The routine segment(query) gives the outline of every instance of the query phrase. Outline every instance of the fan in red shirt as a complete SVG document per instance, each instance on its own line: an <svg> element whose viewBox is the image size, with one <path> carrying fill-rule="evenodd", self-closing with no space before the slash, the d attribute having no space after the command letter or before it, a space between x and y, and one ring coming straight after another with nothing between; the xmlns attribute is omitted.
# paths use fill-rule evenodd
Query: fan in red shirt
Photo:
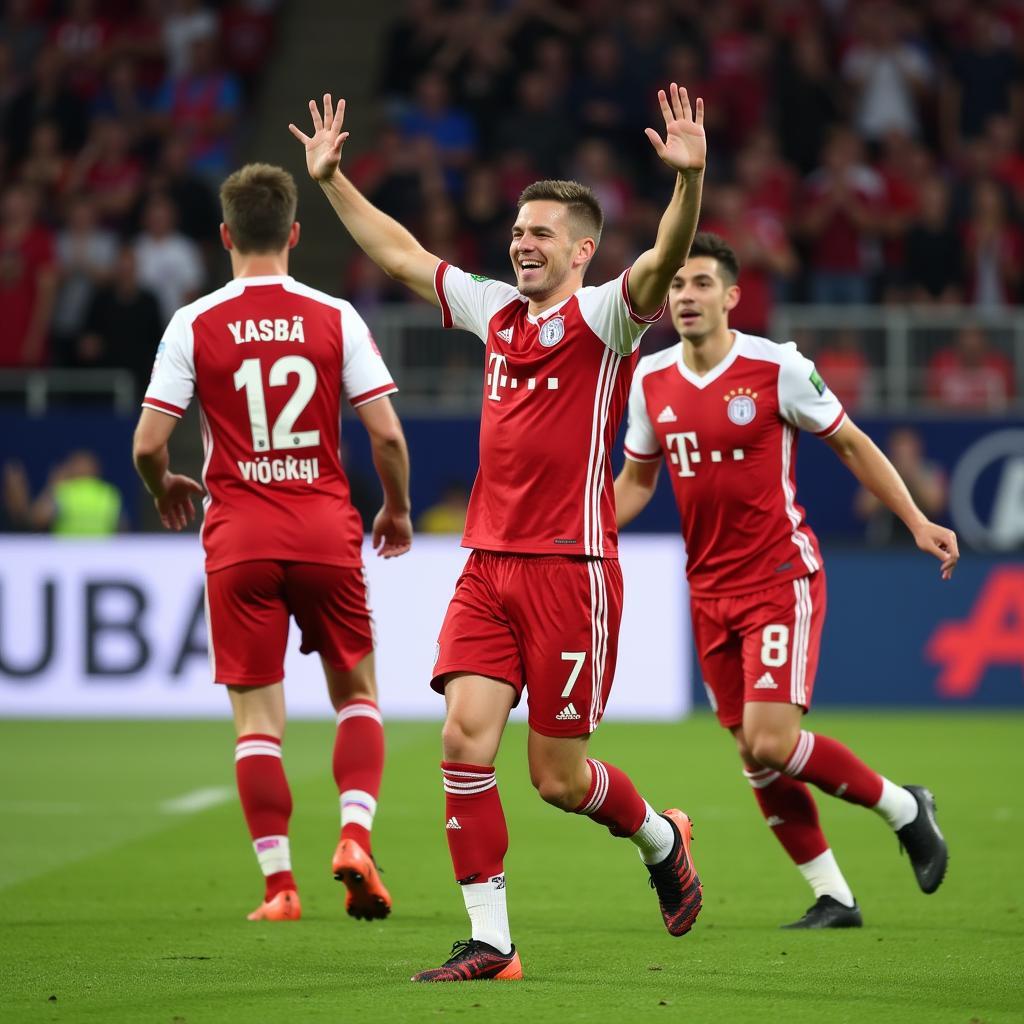
<svg viewBox="0 0 1024 1024"><path fill-rule="evenodd" d="M408 458L401 427L387 396L397 390L364 322L350 304L310 288L287 276L289 250L299 241L296 183L287 171L264 164L251 164L234 173L222 184L222 240L231 257L233 281L176 311L161 340L135 438L135 463L166 527L180 531L194 518L192 500L204 487L169 470L168 439L193 398L198 398L205 454L203 543L206 551L208 640L213 678L228 688L237 732L235 755L238 790L265 883L264 900L249 920L295 920L302 914L287 839L292 800L283 767L281 741L285 725L283 668L290 614L302 629L302 652L320 654L337 720L332 770L340 793L341 833L332 863L333 876L347 886L346 908L353 917L385 918L392 904L373 861L370 838L383 765L383 729L376 699L373 628L361 555L363 533L339 456L340 404L344 394L369 432L385 501L373 524L373 545L385 559L405 553L410 545Z"/></svg>
<svg viewBox="0 0 1024 1024"><path fill-rule="evenodd" d="M855 477L910 528L918 547L940 559L942 579L949 579L958 558L955 534L926 520L889 460L850 419L809 360L791 343L782 344L729 329L729 316L739 299L739 266L734 251L718 236L700 233L671 283L668 301L680 344L641 360L630 393L625 466L615 483L618 525L629 523L652 498L663 459L668 467L686 543L694 637L705 685L720 722L733 733L747 778L769 825L814 892L816 902L792 928L860 927L861 913L821 830L808 782L849 802L872 808L897 832L923 891L934 892L945 874L946 846L934 819L934 800L927 788L894 786L834 739L802 729L802 715L810 709L825 609L825 578L819 545L795 496L795 458L798 433L803 429L827 440Z"/></svg>
<svg viewBox="0 0 1024 1024"><path fill-rule="evenodd" d="M539 181L522 192L509 250L517 286L469 274L433 256L398 223L371 205L339 171L344 103L325 95L323 115L312 101L313 136L288 126L306 148L307 166L358 245L391 276L441 308L444 326L472 331L484 344L485 371L480 436L480 468L469 505L463 545L472 549L441 628L431 684L446 697L447 716L442 737L446 832L454 868L472 924L472 938L456 944L449 961L412 979L425 982L522 977L521 963L509 932L503 860L509 839L495 781L494 761L509 713L527 690L529 703L529 761L531 777L543 799L565 811L582 814L635 843L657 890L665 926L673 936L688 933L701 907L700 883L689 856L690 820L679 810L656 814L621 769L586 756L588 738L600 721L612 682L622 599L610 457L643 333L663 312L669 280L686 253L696 227L706 147L701 99L693 115L686 93L675 85L659 95L666 139L650 127L646 132L658 156L677 173L675 189L653 247L616 278L598 287L583 287L583 277L597 247L604 218L593 191L575 182Z"/></svg>

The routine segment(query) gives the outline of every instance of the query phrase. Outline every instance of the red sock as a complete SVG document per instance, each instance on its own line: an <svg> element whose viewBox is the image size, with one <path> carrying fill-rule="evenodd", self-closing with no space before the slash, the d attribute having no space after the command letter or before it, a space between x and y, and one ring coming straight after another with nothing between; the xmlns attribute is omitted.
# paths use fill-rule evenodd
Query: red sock
<svg viewBox="0 0 1024 1024"><path fill-rule="evenodd" d="M333 755L333 774L340 794L341 814L341 838L356 840L367 853L371 853L371 832L380 786L384 760L384 735L380 712L375 702L365 699L356 699L344 703L337 713L338 725Z"/></svg>
<svg viewBox="0 0 1024 1024"><path fill-rule="evenodd" d="M282 838L287 842L288 826L292 808L292 799L283 767L280 739L269 735L259 734L246 734L238 738L235 751L237 785L244 814L262 867L266 850L279 846ZM265 900L269 900L282 891L296 888L288 854L284 853L287 869L275 871L265 876ZM260 840L266 840L264 847L260 848Z"/></svg>
<svg viewBox="0 0 1024 1024"><path fill-rule="evenodd" d="M591 771L591 782L586 796L573 813L586 815L596 822L607 827L615 837L628 837L634 835L643 824L646 812L646 804L627 775L616 767L588 757L587 762Z"/></svg>
<svg viewBox="0 0 1024 1024"><path fill-rule="evenodd" d="M503 859L508 847L508 834L493 767L443 761L441 765L445 794L446 834L456 879L461 884L483 881L503 873Z"/></svg>
<svg viewBox="0 0 1024 1024"><path fill-rule="evenodd" d="M806 784L769 768L763 768L753 772L745 769L744 774L750 784L763 815L776 837L795 864L804 864L825 852L829 847L820 827L817 806Z"/></svg>
<svg viewBox="0 0 1024 1024"><path fill-rule="evenodd" d="M785 774L817 786L827 793L858 805L874 807L882 797L883 779L859 759L846 747L834 739L802 730L798 741L784 769Z"/></svg>

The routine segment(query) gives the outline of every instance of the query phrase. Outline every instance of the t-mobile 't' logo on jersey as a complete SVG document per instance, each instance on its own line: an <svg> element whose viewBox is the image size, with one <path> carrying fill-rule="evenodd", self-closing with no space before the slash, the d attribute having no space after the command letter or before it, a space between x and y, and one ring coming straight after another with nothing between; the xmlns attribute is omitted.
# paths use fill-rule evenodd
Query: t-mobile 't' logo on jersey
<svg viewBox="0 0 1024 1024"><path fill-rule="evenodd" d="M680 477L692 477L696 475L695 470L691 467L702 462L702 453L698 446L697 436L694 431L666 434L665 443L669 453L669 462L678 467L677 472ZM728 453L734 461L742 461L744 457L744 449L735 447ZM723 452L719 450L711 450L709 454L711 463L720 463L723 459Z"/></svg>
<svg viewBox="0 0 1024 1024"><path fill-rule="evenodd" d="M522 379L510 375L507 359L503 354L491 352L489 356L486 379L487 399L493 401L501 401L502 396L501 392L507 389L517 390L521 387L530 393L538 389L538 378L533 377ZM541 379L545 382L544 389L549 391L558 390L560 380L556 377L548 377Z"/></svg>

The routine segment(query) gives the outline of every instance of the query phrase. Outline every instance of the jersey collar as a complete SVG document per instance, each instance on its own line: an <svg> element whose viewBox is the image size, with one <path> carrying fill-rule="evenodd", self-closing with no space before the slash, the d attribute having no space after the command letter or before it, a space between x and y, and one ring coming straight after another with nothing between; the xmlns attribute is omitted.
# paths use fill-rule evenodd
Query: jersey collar
<svg viewBox="0 0 1024 1024"><path fill-rule="evenodd" d="M734 337L732 346L724 358L714 367L704 375L698 375L688 368L683 359L683 342L679 341L676 363L678 371L683 378L699 390L706 388L724 374L730 367L739 355L742 340L745 336L737 330L733 330Z"/></svg>
<svg viewBox="0 0 1024 1024"><path fill-rule="evenodd" d="M536 324L550 317L563 307L573 296L571 295L557 304L546 309L535 316L527 314L528 321L532 324Z"/></svg>
<svg viewBox="0 0 1024 1024"><path fill-rule="evenodd" d="M233 280L236 285L243 288L252 285L282 284L293 280L292 275L262 275L258 276L249 276L234 278Z"/></svg>

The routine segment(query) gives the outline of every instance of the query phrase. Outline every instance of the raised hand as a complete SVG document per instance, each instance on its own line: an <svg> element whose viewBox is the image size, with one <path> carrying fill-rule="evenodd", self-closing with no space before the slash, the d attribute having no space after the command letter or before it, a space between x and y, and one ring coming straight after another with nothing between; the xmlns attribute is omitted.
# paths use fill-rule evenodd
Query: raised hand
<svg viewBox="0 0 1024 1024"><path fill-rule="evenodd" d="M385 506L379 511L374 520L372 531L372 545L379 557L390 558L402 555L410 549L412 540L412 524L409 514L392 512Z"/></svg>
<svg viewBox="0 0 1024 1024"><path fill-rule="evenodd" d="M308 136L290 122L288 129L305 147L308 173L315 181L328 181L339 167L343 144L349 136L349 132L342 132L346 104L344 99L339 99L336 112L333 108L331 95L327 92L323 98L323 117L314 99L309 102L314 129L313 136Z"/></svg>
<svg viewBox="0 0 1024 1024"><path fill-rule="evenodd" d="M693 113L686 90L672 82L668 94L663 90L659 90L658 96L665 123L665 141L654 128L646 128L645 132L660 159L670 167L679 172L703 170L706 161L707 145L703 126L704 114L703 99L697 98Z"/></svg>
<svg viewBox="0 0 1024 1024"><path fill-rule="evenodd" d="M164 528L179 531L183 529L195 519L195 509L193 503L193 497L203 494L203 487L196 481L184 475L167 473L163 481L163 490L160 496L153 500Z"/></svg>
<svg viewBox="0 0 1024 1024"><path fill-rule="evenodd" d="M942 580L949 580L960 557L956 536L952 530L931 522L926 522L913 531L914 540L919 549L934 556L941 561L940 571Z"/></svg>

